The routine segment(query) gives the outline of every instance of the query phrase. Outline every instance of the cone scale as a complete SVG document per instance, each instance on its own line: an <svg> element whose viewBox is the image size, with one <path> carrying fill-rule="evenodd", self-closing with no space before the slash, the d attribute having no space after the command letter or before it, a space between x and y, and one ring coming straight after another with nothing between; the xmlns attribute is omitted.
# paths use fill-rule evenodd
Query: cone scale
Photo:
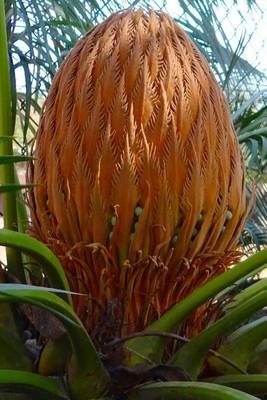
<svg viewBox="0 0 267 400"><path fill-rule="evenodd" d="M32 234L47 244L61 260L72 290L88 295L74 297L76 310L91 334L103 325L115 336L143 329L170 307L209 279L224 271L237 258L236 247L246 215L243 163L226 101L205 59L186 34L168 15L162 13L125 10L115 14L96 27L79 41L64 61L54 79L43 109L35 149L35 160L30 176L37 185L31 196L32 216ZM199 314L190 325L191 333L199 328ZM202 320L206 311L202 309L199 313Z"/></svg>

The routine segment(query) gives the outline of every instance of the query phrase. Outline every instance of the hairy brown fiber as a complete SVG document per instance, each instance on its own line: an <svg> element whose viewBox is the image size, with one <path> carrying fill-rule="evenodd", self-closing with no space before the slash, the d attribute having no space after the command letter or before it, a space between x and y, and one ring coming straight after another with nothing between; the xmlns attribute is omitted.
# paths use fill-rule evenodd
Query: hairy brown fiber
<svg viewBox="0 0 267 400"><path fill-rule="evenodd" d="M96 27L77 43L63 63L54 80L44 106L37 138L32 178L37 185L32 196L32 233L49 245L61 259L73 290L88 294L74 299L78 313L90 331L105 319L121 321L121 326L116 325L119 334L141 329L171 306L207 280L221 272L236 259L236 246L246 215L244 184L244 170L239 148L225 99L206 61L185 33L168 15L162 13L125 10L115 14Z"/></svg>

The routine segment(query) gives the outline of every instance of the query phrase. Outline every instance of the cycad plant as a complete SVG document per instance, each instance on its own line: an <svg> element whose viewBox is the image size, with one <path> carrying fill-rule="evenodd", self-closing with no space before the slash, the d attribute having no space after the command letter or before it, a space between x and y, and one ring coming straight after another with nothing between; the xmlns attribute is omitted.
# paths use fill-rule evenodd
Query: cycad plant
<svg viewBox="0 0 267 400"><path fill-rule="evenodd" d="M32 199L32 233L50 247L60 257L68 277L72 290L89 294L86 298L76 298L75 308L90 332L104 318L112 318L114 312L118 321L117 333L132 332L145 327L175 303L212 277L222 272L237 258L236 247L246 216L244 170L239 147L232 125L225 99L205 60L181 28L167 14L124 11L112 16L94 29L77 44L65 60L54 80L44 106L37 138L33 172L30 178L36 185ZM195 327L191 320L189 329L193 334Z"/></svg>
<svg viewBox="0 0 267 400"><path fill-rule="evenodd" d="M254 400L267 393L267 375L246 374L248 370L254 373L255 363L251 363L253 349L265 340L265 318L235 331L267 303L265 280L257 283L229 302L231 286L263 268L267 260L266 249L223 273L238 257L236 246L247 213L244 194L244 172L242 160L225 101L204 59L181 29L165 14L126 11L114 15L83 38L66 59L55 79L44 107L36 144L35 158L29 172L36 186L30 194L32 220L31 233L47 244L58 256L64 268L53 253L45 245L28 235L6 229L0 230L0 243L20 256L22 252L38 262L41 278L50 288L8 283L0 284L0 303L24 303L15 310L26 319L27 331L42 348L30 348L30 355L16 328L22 320L7 307L0 315L0 392L26 394L27 398L66 400L111 399L193 399ZM11 147L2 150L0 161L5 180L1 190L13 192L20 189L7 174L6 164L13 166L19 159L13 156ZM16 282L23 279L35 283L36 279L31 268L26 278L19 259L12 270L13 259L9 257L3 275ZM4 120L12 105L9 100L0 117ZM244 357L231 351L231 344L235 349L242 345ZM4 212L15 211L13 205L6 201ZM4 129L1 141L9 141L7 134L13 132ZM1 103L8 93L0 89ZM192 338L176 335L181 331L189 334ZM260 360L264 351L261 346L257 353ZM3 0L0 20L3 28ZM7 62L3 69L8 80ZM251 338L244 341L244 332Z"/></svg>

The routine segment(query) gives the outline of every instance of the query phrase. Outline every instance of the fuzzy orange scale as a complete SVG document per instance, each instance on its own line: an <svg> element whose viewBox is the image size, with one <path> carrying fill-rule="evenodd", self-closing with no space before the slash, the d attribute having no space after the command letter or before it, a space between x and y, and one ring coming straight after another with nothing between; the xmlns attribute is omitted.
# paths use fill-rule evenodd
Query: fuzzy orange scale
<svg viewBox="0 0 267 400"><path fill-rule="evenodd" d="M244 167L226 101L206 61L183 30L168 15L161 13L126 10L113 15L82 38L66 58L55 77L44 105L34 152L36 159L31 169L30 179L37 185L31 193L32 219L32 234L48 244L59 257L66 271L72 290L88 294L74 297L75 308L89 331L94 333L108 314L120 316L117 332L111 331L111 335L127 333L144 328L167 309L212 277L220 273L238 259L236 250L239 236L247 214L245 200ZM187 333L191 334L204 326L207 308L203 307L191 319L186 328Z"/></svg>

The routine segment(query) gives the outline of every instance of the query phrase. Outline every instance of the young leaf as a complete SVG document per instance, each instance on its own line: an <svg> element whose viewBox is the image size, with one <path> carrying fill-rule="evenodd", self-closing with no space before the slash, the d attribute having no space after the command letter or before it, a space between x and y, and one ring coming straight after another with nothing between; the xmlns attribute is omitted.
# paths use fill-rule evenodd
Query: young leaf
<svg viewBox="0 0 267 400"><path fill-rule="evenodd" d="M5 142L14 140L13 136L6 136L0 135L0 142Z"/></svg>
<svg viewBox="0 0 267 400"><path fill-rule="evenodd" d="M12 393L25 394L33 397L39 400L67 400L68 398L58 383L53 379L41 376L30 372L26 372L17 370L0 370L0 393Z"/></svg>
<svg viewBox="0 0 267 400"><path fill-rule="evenodd" d="M70 358L71 354L71 350L69 338L67 334L63 334L55 339L51 340L51 339L47 342L42 351L39 359L38 366L38 372L42 375L49 376L63 374L66 370L66 363Z"/></svg>
<svg viewBox="0 0 267 400"><path fill-rule="evenodd" d="M255 395L262 395L267 394L267 375L259 374L250 374L248 375L227 375L218 377L211 380L213 382L220 385L224 385L233 388Z"/></svg>
<svg viewBox="0 0 267 400"><path fill-rule="evenodd" d="M0 291L3 290L10 290L14 291L19 290L25 290L25 289L43 292L50 292L60 294L68 294L84 296L85 295L76 292L68 291L60 289L49 287L38 286L25 284L7 283L1 283L0 286Z"/></svg>
<svg viewBox="0 0 267 400"><path fill-rule="evenodd" d="M0 158L0 165L6 164L10 164L20 162L24 162L29 161L33 159L33 157L25 156L7 155L1 155Z"/></svg>
<svg viewBox="0 0 267 400"><path fill-rule="evenodd" d="M248 366L248 372L252 374L267 374L267 367L266 363L267 355L267 339L264 339L254 350L253 356L252 356Z"/></svg>
<svg viewBox="0 0 267 400"><path fill-rule="evenodd" d="M72 357L69 363L68 376L72 395L75 400L85 400L93 397L97 397L103 393L109 380L108 374L103 366L98 354L87 332L71 307L64 301L53 293L27 289L13 290L4 288L0 286L0 302L17 303L27 303L37 306L50 312L60 320L64 326L69 336L72 347Z"/></svg>
<svg viewBox="0 0 267 400"><path fill-rule="evenodd" d="M25 371L32 371L32 363L30 359L23 342L20 338L16 336L16 332L12 332L4 326L0 326L0 369L21 369Z"/></svg>
<svg viewBox="0 0 267 400"><path fill-rule="evenodd" d="M0 2L0 74L1 77L0 82L0 135L4 136L13 137L13 130L12 105L10 70L6 23L5 6L5 2L2 0ZM17 225L16 193L9 188L4 193L2 197L4 214L4 226L9 229L16 230ZM15 249L9 249L6 253L9 269L12 274L22 281L26 280L22 266L22 262L20 252ZM3 186L7 186L10 184L14 184L15 173L14 164L7 164L5 165L0 165L0 180L2 185L0 188L0 193L3 192ZM2 140L0 143L0 156L11 155L13 154L13 145L12 140Z"/></svg>
<svg viewBox="0 0 267 400"><path fill-rule="evenodd" d="M55 255L43 244L37 240L25 234L5 229L0 229L0 245L9 247L17 249L33 257L37 261L39 262L48 279L49 282L53 287L67 291L70 291L68 282L63 269L59 261ZM72 304L71 298L70 294L62 293L61 296L63 298L70 304Z"/></svg>
<svg viewBox="0 0 267 400"><path fill-rule="evenodd" d="M17 322L14 314L9 304L2 303L0 306L0 368L17 369L22 369L26 371L32 369L31 363L25 351L25 348ZM4 272L2 268L0 268L0 286L5 285L5 279ZM12 354L10 348L12 345Z"/></svg>
<svg viewBox="0 0 267 400"><path fill-rule="evenodd" d="M253 273L256 270L262 269L266 266L267 260L267 249L265 249L252 256L246 260L238 264L233 268L206 283L205 285L197 289L183 300L172 307L160 318L149 326L146 330L146 332L171 332L175 330L181 322L185 320L188 315L198 307L235 282L239 280L243 277ZM144 361L144 357L154 361L160 361L165 345L165 339L158 337L139 337L129 340L126 344L126 349L130 351L130 355L127 364L132 366Z"/></svg>
<svg viewBox="0 0 267 400"><path fill-rule="evenodd" d="M24 189L31 188L35 185L29 184L24 185L16 184L0 184L0 193L3 193L16 192Z"/></svg>
<svg viewBox="0 0 267 400"><path fill-rule="evenodd" d="M140 388L134 393L128 396L128 400L162 400L160 399L169 400L244 400L259 400L258 398L238 390L226 387L220 385L200 382L165 382L163 383L156 383L145 385Z"/></svg>
<svg viewBox="0 0 267 400"><path fill-rule="evenodd" d="M245 301L249 299L257 294L263 290L267 290L267 278L262 278L257 282L251 285L239 293L224 307L224 311L226 312L236 307Z"/></svg>
<svg viewBox="0 0 267 400"><path fill-rule="evenodd" d="M188 343L183 346L173 357L171 361L171 365L180 367L189 374L193 378L197 377L201 370L202 365L209 350L218 340L220 338L230 333L238 326L255 312L263 307L267 304L267 291L263 291L240 305L210 326L196 336Z"/></svg>
<svg viewBox="0 0 267 400"><path fill-rule="evenodd" d="M267 337L267 317L262 317L243 326L236 331L226 339L225 343L222 344L217 351L224 356L228 358L244 370L247 370L249 362L255 351L255 348ZM212 356L208 359L209 365L215 375L235 374L238 372L229 365L228 365L217 358Z"/></svg>

